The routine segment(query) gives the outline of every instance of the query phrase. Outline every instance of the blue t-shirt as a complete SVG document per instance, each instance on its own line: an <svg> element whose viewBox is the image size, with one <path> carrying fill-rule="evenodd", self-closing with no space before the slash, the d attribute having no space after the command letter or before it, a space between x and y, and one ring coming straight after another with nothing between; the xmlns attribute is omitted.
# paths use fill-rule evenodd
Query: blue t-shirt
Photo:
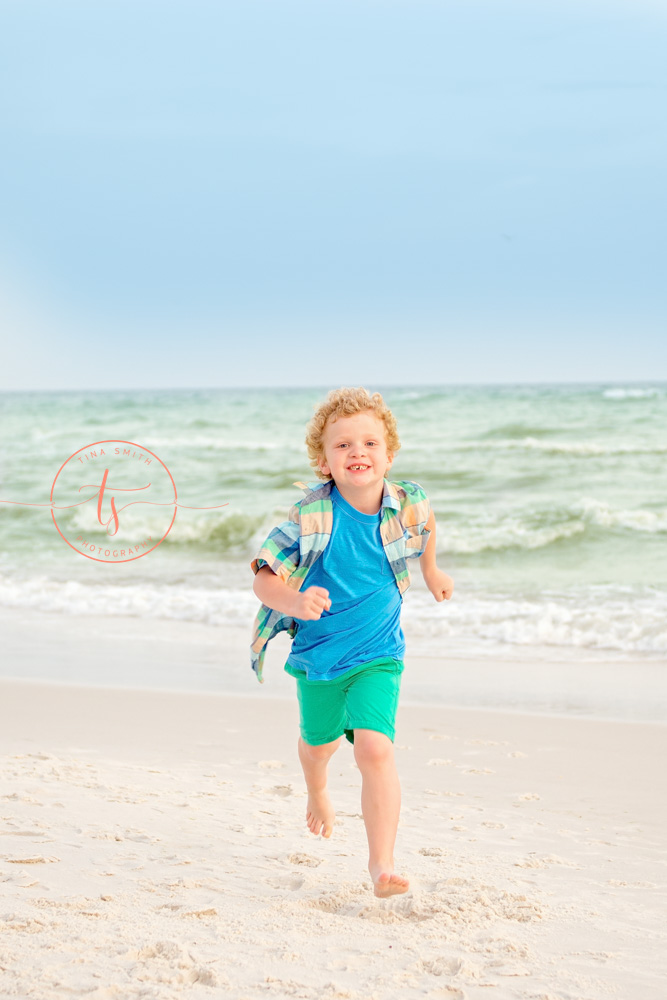
<svg viewBox="0 0 667 1000"><path fill-rule="evenodd" d="M296 620L298 627L287 663L295 671L305 671L308 680L330 680L361 664L383 656L401 659L406 648L400 621L402 597L383 547L380 531L381 510L371 515L360 512L345 500L334 485L330 491L333 507L333 526L329 543L309 572L302 586L302 591L311 586L319 586L328 589L332 607L317 620Z"/></svg>

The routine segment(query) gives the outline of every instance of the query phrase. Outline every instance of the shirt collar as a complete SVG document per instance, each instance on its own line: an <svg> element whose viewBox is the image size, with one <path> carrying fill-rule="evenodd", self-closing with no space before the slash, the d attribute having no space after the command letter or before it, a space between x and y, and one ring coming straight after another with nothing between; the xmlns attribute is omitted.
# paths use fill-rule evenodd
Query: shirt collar
<svg viewBox="0 0 667 1000"><path fill-rule="evenodd" d="M307 495L305 499L308 503L312 499L314 499L314 494L321 490L321 497L328 497L334 484L332 479L327 480L317 480L309 483L297 482L293 483L293 485L303 490ZM397 487L385 478L383 481L383 495L381 507L390 507L395 510L400 510L400 500L398 494Z"/></svg>

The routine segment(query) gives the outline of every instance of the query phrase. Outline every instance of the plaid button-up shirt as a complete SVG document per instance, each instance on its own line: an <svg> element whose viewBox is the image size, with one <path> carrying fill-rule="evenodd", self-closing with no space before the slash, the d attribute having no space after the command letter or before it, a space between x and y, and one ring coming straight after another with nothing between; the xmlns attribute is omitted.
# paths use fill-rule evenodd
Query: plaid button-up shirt
<svg viewBox="0 0 667 1000"><path fill-rule="evenodd" d="M333 504L330 495L333 484L332 479L305 484L300 482L294 484L306 492L306 496L289 510L289 519L272 530L251 564L254 574L265 564L289 586L299 591L310 569L325 549L331 537L333 522ZM419 484L408 481L390 482L384 479L380 524L382 543L401 595L410 587L410 575L406 559L421 556L426 547L430 533L426 526L430 513L430 503L425 492ZM263 664L267 644L277 633L285 631L293 638L299 625L293 618L262 604L255 620L251 652L251 666L263 684Z"/></svg>

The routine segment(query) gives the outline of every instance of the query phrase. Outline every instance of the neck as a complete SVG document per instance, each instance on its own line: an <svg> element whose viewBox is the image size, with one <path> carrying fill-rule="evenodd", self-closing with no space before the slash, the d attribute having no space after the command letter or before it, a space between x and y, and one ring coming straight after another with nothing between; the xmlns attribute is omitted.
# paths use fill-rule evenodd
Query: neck
<svg viewBox="0 0 667 1000"><path fill-rule="evenodd" d="M371 490L354 490L348 487L342 487L337 484L335 484L341 496L352 506L361 513L370 514L376 514L381 510L383 495L383 485L381 484Z"/></svg>

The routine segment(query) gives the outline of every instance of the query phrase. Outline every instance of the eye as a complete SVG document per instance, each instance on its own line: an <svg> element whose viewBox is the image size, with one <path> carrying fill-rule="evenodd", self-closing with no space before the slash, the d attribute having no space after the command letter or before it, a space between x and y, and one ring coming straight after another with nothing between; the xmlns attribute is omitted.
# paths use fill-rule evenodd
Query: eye
<svg viewBox="0 0 667 1000"><path fill-rule="evenodd" d="M375 446L377 442L370 440L372 441L367 441L366 444L371 446Z"/></svg>

